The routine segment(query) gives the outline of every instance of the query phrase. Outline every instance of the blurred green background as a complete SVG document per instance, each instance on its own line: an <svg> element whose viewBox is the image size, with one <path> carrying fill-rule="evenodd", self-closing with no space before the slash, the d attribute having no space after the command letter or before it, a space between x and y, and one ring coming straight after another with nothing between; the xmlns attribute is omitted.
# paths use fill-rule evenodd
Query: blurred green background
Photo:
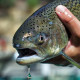
<svg viewBox="0 0 80 80"><path fill-rule="evenodd" d="M13 36L16 31L25 20L34 12L42 6L54 0L0 0L0 80L27 80L27 66L22 66L17 64L16 62L16 58L18 54L14 48L13 49L12 42ZM80 70L78 68L74 67L58 67L54 65L50 64L43 64L37 63L39 64L35 64L31 65L31 71L32 79L30 80L80 80Z"/></svg>

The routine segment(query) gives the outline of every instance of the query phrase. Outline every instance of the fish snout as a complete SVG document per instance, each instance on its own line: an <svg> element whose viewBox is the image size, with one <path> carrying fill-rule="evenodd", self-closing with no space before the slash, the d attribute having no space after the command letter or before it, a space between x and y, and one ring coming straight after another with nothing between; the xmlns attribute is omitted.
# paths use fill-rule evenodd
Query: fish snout
<svg viewBox="0 0 80 80"><path fill-rule="evenodd" d="M19 44L13 44L13 47L16 48L21 48L21 45Z"/></svg>

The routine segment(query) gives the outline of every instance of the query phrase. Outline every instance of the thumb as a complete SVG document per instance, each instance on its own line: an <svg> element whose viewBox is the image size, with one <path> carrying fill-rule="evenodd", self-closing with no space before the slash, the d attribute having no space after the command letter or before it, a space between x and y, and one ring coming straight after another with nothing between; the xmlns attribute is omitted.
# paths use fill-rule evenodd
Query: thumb
<svg viewBox="0 0 80 80"><path fill-rule="evenodd" d="M79 39L80 37L80 21L68 10L65 6L61 5L60 5L56 7L56 12L58 16L62 22L67 28L71 33L73 35L78 37Z"/></svg>

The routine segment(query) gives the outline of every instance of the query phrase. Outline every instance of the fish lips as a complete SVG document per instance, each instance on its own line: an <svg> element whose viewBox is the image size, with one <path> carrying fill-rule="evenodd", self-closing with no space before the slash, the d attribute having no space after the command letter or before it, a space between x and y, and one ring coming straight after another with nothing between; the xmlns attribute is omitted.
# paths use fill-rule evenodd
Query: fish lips
<svg viewBox="0 0 80 80"><path fill-rule="evenodd" d="M43 60L43 58L39 56L37 52L33 50L28 48L23 48L25 49L17 49L17 50L19 54L18 58L16 60L17 63L22 65L26 65L31 64L37 62L39 62Z"/></svg>

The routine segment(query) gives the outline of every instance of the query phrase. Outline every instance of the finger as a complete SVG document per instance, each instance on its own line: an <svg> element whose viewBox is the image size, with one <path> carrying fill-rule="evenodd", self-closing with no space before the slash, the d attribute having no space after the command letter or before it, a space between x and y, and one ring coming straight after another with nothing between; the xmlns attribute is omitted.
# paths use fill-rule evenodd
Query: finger
<svg viewBox="0 0 80 80"><path fill-rule="evenodd" d="M71 34L80 38L80 21L68 10L65 6L61 5L60 5L56 7L56 12L58 16L63 23L68 29L71 33Z"/></svg>

